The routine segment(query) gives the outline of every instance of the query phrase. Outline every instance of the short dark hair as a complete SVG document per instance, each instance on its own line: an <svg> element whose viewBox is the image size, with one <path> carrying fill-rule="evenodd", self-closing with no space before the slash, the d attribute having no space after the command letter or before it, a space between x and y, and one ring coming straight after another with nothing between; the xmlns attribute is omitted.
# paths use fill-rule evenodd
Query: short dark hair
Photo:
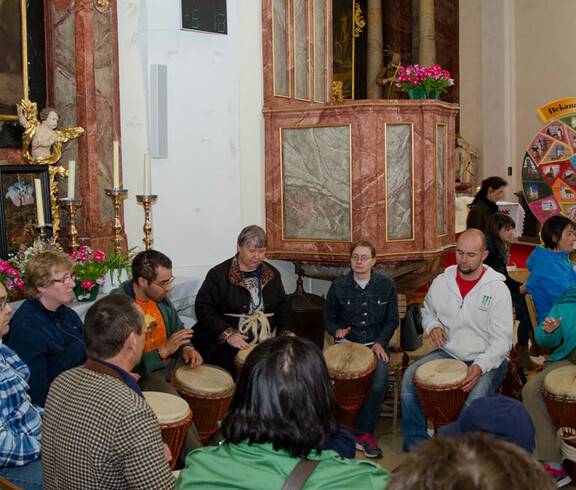
<svg viewBox="0 0 576 490"><path fill-rule="evenodd" d="M267 340L256 347L248 357L239 377L229 409L222 421L221 430L227 443L239 443L247 439L249 443L272 443L274 450L286 450L293 457L304 457L314 450L319 454L327 441L333 441L339 429L338 412L334 394L324 359L320 350L314 343L299 337L281 336Z"/></svg>
<svg viewBox="0 0 576 490"><path fill-rule="evenodd" d="M268 243L266 232L258 225L249 225L242 230L238 237L237 242L237 246L246 246L253 245L256 247L266 247Z"/></svg>
<svg viewBox="0 0 576 490"><path fill-rule="evenodd" d="M419 490L423 488L430 490L482 490L486 489L503 490L513 487L528 490L551 490L557 487L544 469L543 465L535 460L529 453L514 444L500 440L486 434L475 433L457 437L436 436L415 446L397 469L393 472L386 488L388 490Z"/></svg>
<svg viewBox="0 0 576 490"><path fill-rule="evenodd" d="M350 248L350 255L351 257L354 251L357 247L366 247L370 249L371 250L372 258L376 257L376 251L375 247L371 244L371 242L364 240L354 242Z"/></svg>
<svg viewBox="0 0 576 490"><path fill-rule="evenodd" d="M84 336L86 340L86 350L88 355L95 358L104 360L112 358L121 351L128 336L133 332L140 336L144 327L143 313L141 309L133 299L124 295L108 295L94 303L86 314L84 328Z"/></svg>
<svg viewBox="0 0 576 490"><path fill-rule="evenodd" d="M134 281L136 282L140 276L150 282L157 278L157 270L159 266L168 269L172 269L172 261L167 256L160 252L155 250L147 250L139 253L135 256L132 262L132 273Z"/></svg>
<svg viewBox="0 0 576 490"><path fill-rule="evenodd" d="M562 215L558 214L549 218L543 225L540 235L545 247L548 249L552 250L556 248L564 230L568 226L575 228L574 222Z"/></svg>
<svg viewBox="0 0 576 490"><path fill-rule="evenodd" d="M480 190L475 194L473 201L469 206L469 207L473 205L477 202L480 197L487 197L489 187L495 190L508 185L507 181L502 178L498 176L493 176L487 178L482 181Z"/></svg>

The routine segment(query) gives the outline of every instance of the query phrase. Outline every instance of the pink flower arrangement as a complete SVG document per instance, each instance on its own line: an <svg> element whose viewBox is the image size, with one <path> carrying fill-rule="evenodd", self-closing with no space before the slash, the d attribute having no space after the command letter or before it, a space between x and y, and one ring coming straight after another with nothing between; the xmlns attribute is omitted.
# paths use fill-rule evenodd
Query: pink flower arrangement
<svg viewBox="0 0 576 490"><path fill-rule="evenodd" d="M438 64L428 67L421 67L418 65L413 65L405 67L399 67L398 72L398 81L396 85L407 91L413 89L420 87L424 89L427 94L438 92L445 93L447 87L454 85L454 81L448 71L442 69Z"/></svg>
<svg viewBox="0 0 576 490"><path fill-rule="evenodd" d="M0 260L0 282L6 287L7 293L9 297L13 296L15 288L23 289L24 283L20 277L19 271L14 268L7 261Z"/></svg>
<svg viewBox="0 0 576 490"><path fill-rule="evenodd" d="M74 274L76 277L76 281L86 293L77 297L82 300L84 296L89 298L89 292L97 285L103 284L105 280L104 277L107 271L106 260L106 254L100 250L93 251L89 246L83 246L76 252L69 254L75 263Z"/></svg>

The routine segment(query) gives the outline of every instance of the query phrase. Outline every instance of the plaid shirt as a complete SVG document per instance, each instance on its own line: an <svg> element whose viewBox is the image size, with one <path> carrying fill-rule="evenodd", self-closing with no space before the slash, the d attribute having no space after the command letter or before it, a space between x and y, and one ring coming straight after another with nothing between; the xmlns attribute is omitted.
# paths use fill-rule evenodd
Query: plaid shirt
<svg viewBox="0 0 576 490"><path fill-rule="evenodd" d="M28 368L18 355L0 342L0 466L20 466L40 458L41 418L43 412L42 408L33 405L27 392L29 387L27 383L30 373Z"/></svg>

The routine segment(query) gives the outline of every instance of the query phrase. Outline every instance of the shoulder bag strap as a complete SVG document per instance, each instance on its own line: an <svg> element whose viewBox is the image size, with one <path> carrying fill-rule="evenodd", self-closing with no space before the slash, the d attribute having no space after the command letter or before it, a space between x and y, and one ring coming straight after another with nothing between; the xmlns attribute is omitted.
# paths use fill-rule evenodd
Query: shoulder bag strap
<svg viewBox="0 0 576 490"><path fill-rule="evenodd" d="M309 477L320 462L320 460L310 460L303 457L296 465L282 486L281 490L300 490L308 479Z"/></svg>

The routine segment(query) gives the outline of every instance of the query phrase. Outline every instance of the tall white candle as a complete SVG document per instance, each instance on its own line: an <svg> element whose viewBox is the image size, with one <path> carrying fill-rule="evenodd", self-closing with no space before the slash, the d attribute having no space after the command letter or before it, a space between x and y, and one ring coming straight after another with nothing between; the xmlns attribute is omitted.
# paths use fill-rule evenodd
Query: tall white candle
<svg viewBox="0 0 576 490"><path fill-rule="evenodd" d="M76 163L74 160L70 160L68 166L68 179L67 196L70 200L75 198L75 179Z"/></svg>
<svg viewBox="0 0 576 490"><path fill-rule="evenodd" d="M43 202L42 183L40 179L34 179L35 192L36 196L36 200L37 222L38 226L45 226L45 222Z"/></svg>
<svg viewBox="0 0 576 490"><path fill-rule="evenodd" d="M143 173L144 175L143 179L144 184L143 187L144 187L143 191L144 195L151 195L151 183L150 179L151 167L150 157L148 153L144 153L144 169Z"/></svg>
<svg viewBox="0 0 576 490"><path fill-rule="evenodd" d="M119 160L119 142L114 140L113 145L113 185L114 189L119 189L120 184L119 183L120 179Z"/></svg>

